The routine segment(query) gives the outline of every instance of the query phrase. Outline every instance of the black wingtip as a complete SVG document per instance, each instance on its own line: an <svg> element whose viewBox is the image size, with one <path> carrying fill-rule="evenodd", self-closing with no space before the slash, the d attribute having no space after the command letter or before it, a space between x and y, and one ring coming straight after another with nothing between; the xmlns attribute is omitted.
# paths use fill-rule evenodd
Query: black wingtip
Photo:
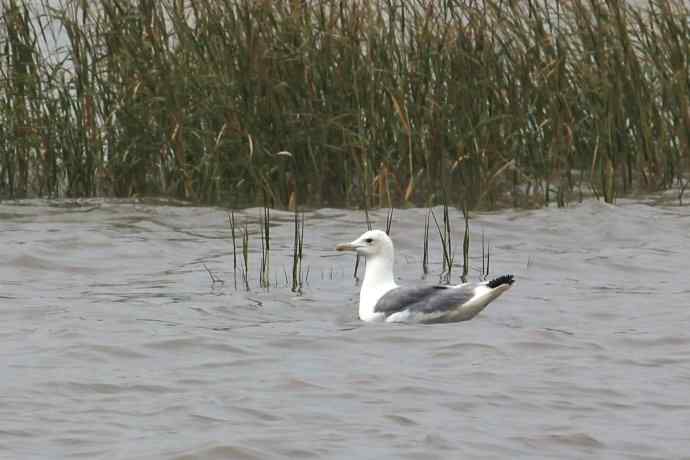
<svg viewBox="0 0 690 460"><path fill-rule="evenodd" d="M506 274L493 279L487 283L488 287L493 289L504 284L512 285L514 282L514 276L510 274Z"/></svg>

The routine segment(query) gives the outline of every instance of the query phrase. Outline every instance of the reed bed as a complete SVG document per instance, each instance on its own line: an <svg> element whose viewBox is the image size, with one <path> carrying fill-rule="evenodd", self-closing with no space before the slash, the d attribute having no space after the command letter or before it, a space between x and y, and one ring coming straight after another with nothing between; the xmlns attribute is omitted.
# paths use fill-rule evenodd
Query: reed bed
<svg viewBox="0 0 690 460"><path fill-rule="evenodd" d="M282 276L285 280L280 282L278 273L271 270L269 253L271 245L270 233L271 223L270 210L264 206L256 220L244 216L244 222L240 225L234 210L230 211L227 218L230 228L229 236L232 246L232 259L234 283L234 289L252 290L252 285L265 290L275 287L288 288L298 295L302 295L304 286L308 284L310 267L304 265L304 241L305 213L297 209L293 210L292 225L292 246L288 253L291 260L291 280L287 270L284 266ZM441 207L442 220L439 222L432 208L428 208L425 215L421 264L422 278L429 274L431 240L434 236L429 232L431 219L433 219L439 244L437 258L439 262L438 275L440 284L454 284L452 269L461 265L455 263L455 254L452 242L457 239L452 230L452 222L451 210L446 204ZM464 283L470 281L469 272L474 271L479 279L486 280L491 274L491 247L483 231L481 237L481 265L475 260L476 266L470 266L470 213L466 210L462 210L462 220L464 224L464 232L462 236L462 273L459 280ZM253 245L258 257L257 261L258 277L249 279L249 254ZM212 286L224 285L224 280L210 270L206 265L202 264L210 279ZM393 227L394 208L390 208L385 217L385 232L390 235ZM354 279L359 283L359 265L362 258L355 257ZM321 281L327 278L333 281L335 274L332 267L329 273L321 272ZM366 229L372 229L372 223L365 212ZM241 240L240 262L238 264L238 233ZM241 286L237 284L239 270ZM271 283L271 275L275 279Z"/></svg>
<svg viewBox="0 0 690 460"><path fill-rule="evenodd" d="M165 195L204 202L264 205L264 195L274 207L330 205L380 207L450 203L470 209L478 207L560 205L589 193L610 202L625 194L682 186L680 196L688 184L690 137L689 10L682 0L614 1L422 0L370 1L132 0L57 1L0 0L0 195L8 197Z"/></svg>

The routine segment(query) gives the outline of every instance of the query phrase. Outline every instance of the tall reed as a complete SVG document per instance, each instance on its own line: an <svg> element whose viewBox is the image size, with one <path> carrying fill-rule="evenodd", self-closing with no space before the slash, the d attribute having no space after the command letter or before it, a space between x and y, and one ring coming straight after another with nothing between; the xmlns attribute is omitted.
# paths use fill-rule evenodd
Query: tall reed
<svg viewBox="0 0 690 460"><path fill-rule="evenodd" d="M267 205L262 208L262 213L260 219L260 242L261 254L259 276L259 282L261 287L268 288L270 287L270 210Z"/></svg>
<svg viewBox="0 0 690 460"><path fill-rule="evenodd" d="M424 236L423 246L422 267L423 273L425 276L428 272L429 254L429 230L431 209L429 209L425 215Z"/></svg>
<svg viewBox="0 0 690 460"><path fill-rule="evenodd" d="M441 282L446 284L450 283L452 271L453 263L452 238L448 208L447 204L444 204L443 209L443 227L440 226L434 213L431 210L431 214L441 241L442 251L442 272L440 276Z"/></svg>
<svg viewBox="0 0 690 460"><path fill-rule="evenodd" d="M690 33L688 5L683 0L525 2L498 0L420 2L416 0L257 2L242 0L95 0L89 3L64 0L0 0L0 196L124 196L160 194L195 200L257 205L266 195L274 207L290 207L298 195L303 205L342 205L370 207L440 204L445 190L454 203L475 207L563 205L582 194L583 186L610 202L630 192L662 189L685 183L690 176Z"/></svg>
<svg viewBox="0 0 690 460"><path fill-rule="evenodd" d="M228 222L230 226L231 234L232 245L233 257L233 274L235 289L237 288L237 255L236 232L236 227L235 214L234 210L231 210L227 218Z"/></svg>
<svg viewBox="0 0 690 460"><path fill-rule="evenodd" d="M249 236L248 225L246 221L243 228L242 239L242 258L243 266L241 272L242 277L246 291L250 291L249 278L248 280L249 273L248 269L249 265Z"/></svg>
<svg viewBox="0 0 690 460"><path fill-rule="evenodd" d="M304 213L300 215L295 208L294 215L293 263L292 268L292 284L291 291L301 293L303 283L302 268L303 252L304 230Z"/></svg>
<svg viewBox="0 0 690 460"><path fill-rule="evenodd" d="M367 230L371 230L372 226L369 214L369 210L366 199L363 206ZM355 264L353 274L353 278L358 279L358 273L360 262L360 256L357 252L355 260Z"/></svg>
<svg viewBox="0 0 690 460"><path fill-rule="evenodd" d="M469 260L470 238L470 229L469 222L470 218L468 209L465 204L462 209L463 213L464 226L463 243L463 269L461 279L465 283L467 280L467 276L469 272L470 264Z"/></svg>

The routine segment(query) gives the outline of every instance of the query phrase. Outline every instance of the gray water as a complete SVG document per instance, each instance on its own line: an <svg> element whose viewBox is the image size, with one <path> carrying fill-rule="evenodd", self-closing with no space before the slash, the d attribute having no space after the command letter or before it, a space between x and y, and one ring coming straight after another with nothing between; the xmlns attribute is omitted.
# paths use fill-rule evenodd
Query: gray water
<svg viewBox="0 0 690 460"><path fill-rule="evenodd" d="M614 207L591 201L569 208L473 215L472 279L479 279L482 232L491 244L491 272L516 274L517 284L471 322L437 325L365 325L356 319L357 286L352 276L354 257L333 252L335 243L353 240L365 227L362 212L327 209L307 213L304 240L304 293L291 293L285 273L291 274L292 215L275 211L272 215L270 264L272 288L258 287L258 208L238 213L238 222L249 222L251 244L248 292L233 272L232 243L224 209L108 201L60 202L26 201L0 203L0 349L4 368L0 382L0 458L207 459L336 458L341 459L690 458L690 208L625 201ZM396 271L401 283L420 282L424 209L395 212L392 233L397 249ZM442 265L438 238L432 240L429 282L436 282ZM385 223L385 211L372 215L378 227ZM212 283L204 265L225 283ZM460 213L453 211L454 227L462 228ZM460 249L461 233L457 230L454 245Z"/></svg>

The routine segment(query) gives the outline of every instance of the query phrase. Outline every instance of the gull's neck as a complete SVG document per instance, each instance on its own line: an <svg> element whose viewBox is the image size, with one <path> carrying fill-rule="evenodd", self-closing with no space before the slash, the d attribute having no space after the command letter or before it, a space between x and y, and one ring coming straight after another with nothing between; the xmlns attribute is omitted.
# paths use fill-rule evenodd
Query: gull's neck
<svg viewBox="0 0 690 460"><path fill-rule="evenodd" d="M366 321L370 321L378 319L383 319L383 315L374 311L376 304L381 297L390 290L398 286L394 280L393 267L394 261L392 247L391 250L377 255L367 257L365 274L360 292L359 315L360 319Z"/></svg>

